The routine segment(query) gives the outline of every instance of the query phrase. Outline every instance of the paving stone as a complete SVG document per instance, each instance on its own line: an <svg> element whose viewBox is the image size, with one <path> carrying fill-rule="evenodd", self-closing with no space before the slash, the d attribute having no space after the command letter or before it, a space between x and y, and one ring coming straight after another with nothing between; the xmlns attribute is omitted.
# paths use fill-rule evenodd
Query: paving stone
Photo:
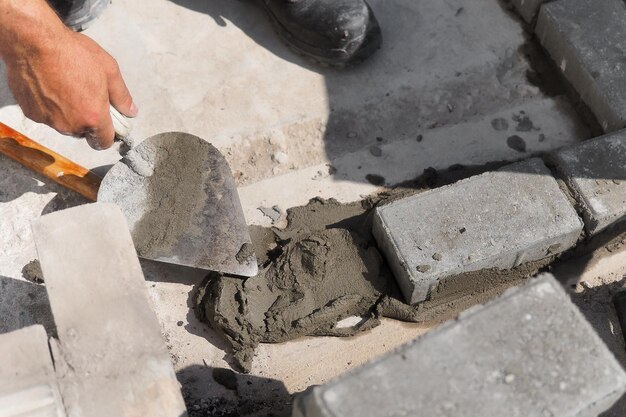
<svg viewBox="0 0 626 417"><path fill-rule="evenodd" d="M491 416L526 417L530 416L579 417L594 417L608 408L626 391L626 374L615 358L560 285L552 276L545 274L522 287L511 289L493 302L477 307L385 357L366 365L323 386L316 387L298 398L294 405L294 417L365 417L381 415L381 409L388 416L425 416L436 417Z"/></svg>
<svg viewBox="0 0 626 417"><path fill-rule="evenodd" d="M160 333L160 327L148 301L145 281L124 216L119 208L112 204L94 203L43 216L32 224L35 241L58 333L60 358L55 355L55 361L64 367L61 389L68 413L73 416L156 416L179 417L187 414L171 362Z"/></svg>
<svg viewBox="0 0 626 417"><path fill-rule="evenodd" d="M563 177L573 193L582 211L586 229L591 235L596 234L613 224L623 220L626 215L626 154L626 131L622 130L560 151L555 153L554 157L558 171Z"/></svg>
<svg viewBox="0 0 626 417"><path fill-rule="evenodd" d="M48 344L48 337L42 325L35 325L8 333L0 335L0 381L0 416L5 417L65 417L66 413L62 401Z"/></svg>
<svg viewBox="0 0 626 417"><path fill-rule="evenodd" d="M626 127L626 83L624 79L624 64L623 58L626 53L626 6L622 0L560 0L543 5L540 11L535 31L542 44L594 114L605 131L610 132Z"/></svg>
<svg viewBox="0 0 626 417"><path fill-rule="evenodd" d="M390 265L407 301L413 304L425 300L441 279L487 268L507 269L562 252L575 244L582 230L582 222L547 168L540 159L535 158L514 164L440 188L403 199L377 209L372 232ZM433 260L433 254L443 255L440 261Z"/></svg>
<svg viewBox="0 0 626 417"><path fill-rule="evenodd" d="M525 21L529 24L533 22L537 15L542 4L547 2L551 0L512 0L512 4L515 9L523 19Z"/></svg>

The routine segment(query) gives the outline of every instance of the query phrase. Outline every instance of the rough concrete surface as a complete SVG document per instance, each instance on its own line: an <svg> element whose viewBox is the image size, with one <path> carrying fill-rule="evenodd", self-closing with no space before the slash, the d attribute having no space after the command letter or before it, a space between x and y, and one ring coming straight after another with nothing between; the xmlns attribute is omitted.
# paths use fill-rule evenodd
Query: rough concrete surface
<svg viewBox="0 0 626 417"><path fill-rule="evenodd" d="M33 222L33 232L60 343L59 349L55 353L56 368L59 374L63 400L70 416L121 416L128 417L144 415L169 417L186 415L186 408L154 313L147 299L144 278L122 210L113 204L95 203L46 215Z"/></svg>
<svg viewBox="0 0 626 417"><path fill-rule="evenodd" d="M0 414L4 417L36 416L47 417L62 417L66 416L48 344L48 337L44 328L38 324L0 335L0 357L2 361L0 365Z"/></svg>
<svg viewBox="0 0 626 417"><path fill-rule="evenodd" d="M559 0L544 5L541 9L535 30L537 36L556 64L594 114L605 131L610 132L626 127L626 85L623 78L624 67L622 58L626 52L626 6L622 0Z"/></svg>
<svg viewBox="0 0 626 417"><path fill-rule="evenodd" d="M591 140L579 145L561 150L555 153L554 158L558 170L572 191L583 214L587 231L591 234L596 234L608 227L622 220L626 214L626 166L624 162L626 158L626 131L620 131L615 133Z"/></svg>
<svg viewBox="0 0 626 417"><path fill-rule="evenodd" d="M626 373L552 275L543 275L525 286L510 290L495 301L462 314L458 320L450 322L383 358L345 375L324 386L314 388L295 402L294 413L296 417L378 416L383 408L387 415L468 416L493 416L505 414L512 417L541 416L569 416L594 417L609 408L626 390Z"/></svg>
<svg viewBox="0 0 626 417"><path fill-rule="evenodd" d="M497 171L487 173L418 195L397 201L377 209L373 226L373 233L393 272L407 301L413 304L426 300L442 279L467 272L490 268L508 269L560 253L575 245L580 235L583 225L576 212L541 159L534 158L523 162L506 166Z"/></svg>
<svg viewBox="0 0 626 417"><path fill-rule="evenodd" d="M241 199L248 222L269 226L271 221L256 208L278 205L285 210L319 195L348 203L381 189L367 181L368 174L384 177L386 185L413 178L431 166L440 169L456 164L474 165L502 159L513 160L575 143L590 136L552 78L547 61L528 40L520 23L495 0L428 2L370 0L371 5L382 24L385 47L363 65L343 72L320 68L295 55L277 39L264 13L249 2L173 0L116 0L86 32L116 57L140 111L133 134L139 140L164 131L185 131L207 139L225 154L241 186ZM199 405L198 415L209 414L206 403L219 405L221 398L237 395L249 402L263 393L275 403L289 402L289 394L325 381L425 332L424 326L383 319L381 325L354 338L304 338L280 344L260 344L249 377L238 376L240 390L235 394L215 381L209 367L225 368L233 365L229 346L191 314L189 301L205 274L191 269L141 261L149 292L176 371L191 402ZM29 223L40 215L86 202L5 158L0 159L0 332L39 322L48 324L49 308L44 288L22 279L22 268L37 257ZM87 167L103 172L120 157L115 149L95 153L82 141L68 138L25 118L8 91L5 77L0 77L0 120ZM524 110L537 130L520 131L516 119ZM526 154L508 147L507 139L515 134L526 142ZM505 119L507 130L495 130L492 120ZM382 152L379 158L370 153L370 146L378 146Z"/></svg>

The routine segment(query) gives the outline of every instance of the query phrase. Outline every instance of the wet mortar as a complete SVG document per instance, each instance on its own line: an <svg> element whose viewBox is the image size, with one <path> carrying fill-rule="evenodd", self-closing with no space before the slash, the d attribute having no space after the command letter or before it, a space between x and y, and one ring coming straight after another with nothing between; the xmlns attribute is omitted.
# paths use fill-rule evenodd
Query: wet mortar
<svg viewBox="0 0 626 417"><path fill-rule="evenodd" d="M505 271L485 270L467 273L443 280L426 301L415 305L406 304L394 279L371 234L371 220L375 208L400 198L455 181L460 178L497 167L499 162L479 167L454 167L444 172L428 170L416 180L388 192L353 203L342 204L334 200L313 199L305 205L287 210L287 225L284 229L252 226L250 232L259 263L260 275L247 279L215 273L209 274L199 289L196 299L196 315L230 343L235 364L243 372L250 372L256 346L260 343L278 343L304 336L352 336L378 326L382 317L431 326L452 318L473 305L483 303L534 275L554 260L549 258ZM355 316L359 318L356 324L346 327L336 325L343 320Z"/></svg>

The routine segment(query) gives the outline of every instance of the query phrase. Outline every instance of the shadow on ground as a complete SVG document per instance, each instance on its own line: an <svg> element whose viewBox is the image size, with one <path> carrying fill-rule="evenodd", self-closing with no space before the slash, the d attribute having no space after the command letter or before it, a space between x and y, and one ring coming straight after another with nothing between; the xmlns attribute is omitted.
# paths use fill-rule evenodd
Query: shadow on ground
<svg viewBox="0 0 626 417"><path fill-rule="evenodd" d="M457 62L467 40L458 34L472 31L470 24L481 9L473 10L461 1L449 0L444 6L410 5L394 1L369 1L383 29L383 48L362 64L341 70L323 67L297 55L275 33L260 1L248 0L234 2L225 0L206 1L186 0L169 0L181 6L207 15L221 26L234 25L259 45L280 58L322 75L325 82L329 111L323 139L326 156L339 169L331 170L337 180L371 183L375 185L389 185L394 182L377 171L376 165L352 167L344 166L338 159L347 154L369 148L374 156L381 157L381 146L394 141L410 139L417 155L433 151L423 141L429 142L429 129L456 124L478 116L486 116L518 103L525 96L517 91L521 82L525 88L538 88L547 97L565 97L569 91L558 71L537 44L530 38L515 51L507 51L492 64L474 67ZM522 154L541 136L541 131L528 120L517 123L505 120L506 128L499 126L496 133L508 147ZM502 1L494 0L493 10L502 9L513 27L523 25ZM462 160L464 152L471 154L473 149L448 148L444 150L452 160ZM442 44L440 49L422 46L430 43ZM435 86L417 85L428 80ZM439 25L428 20L434 17L441 21ZM422 159L415 165L427 167ZM417 77L406 77L410 73L419 73ZM453 65L460 65L455 74ZM452 62L448 66L447 53Z"/></svg>
<svg viewBox="0 0 626 417"><path fill-rule="evenodd" d="M291 413L292 396L281 381L254 376L238 374L228 369L194 365L183 369L177 372L178 381L183 385L183 393L190 417L236 417L240 416L277 417L289 417Z"/></svg>
<svg viewBox="0 0 626 417"><path fill-rule="evenodd" d="M40 324L44 326L49 336L56 335L56 329L45 287L41 285L2 276L0 276L0 333L5 333L20 329L35 324Z"/></svg>

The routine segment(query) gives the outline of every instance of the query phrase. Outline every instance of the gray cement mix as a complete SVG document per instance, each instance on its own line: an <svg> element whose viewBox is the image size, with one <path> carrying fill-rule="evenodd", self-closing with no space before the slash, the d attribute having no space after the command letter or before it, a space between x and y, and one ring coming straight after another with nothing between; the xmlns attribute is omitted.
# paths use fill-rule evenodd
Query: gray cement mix
<svg viewBox="0 0 626 417"><path fill-rule="evenodd" d="M122 207L131 228L137 251L140 255L151 258L168 255L168 249L181 239L187 231L194 216L194 209L202 204L194 204L195 200L207 199L202 189L203 177L202 143L191 141L184 146L176 146L175 133L162 135L166 140L149 142L146 146L138 146L127 152L118 165L107 174L98 196L98 201L113 202ZM158 172L157 176L152 174Z"/></svg>
<svg viewBox="0 0 626 417"><path fill-rule="evenodd" d="M196 301L196 314L227 340L232 347L235 363L241 371L249 372L256 348L259 343L278 343L304 336L351 336L378 326L381 316L404 321L433 324L449 319L473 305L484 302L533 275L551 260L526 264L510 271L485 270L443 280L430 299L417 305L404 304L398 286L378 250L371 235L371 212L374 207L394 199L396 195L415 191L400 190L389 195L349 204L341 204L334 200L312 199L308 205L287 210L288 225L285 229L252 227L250 232L259 263L260 275L245 280L216 273L211 273L200 287ZM336 326L341 320L354 316L361 318L356 324L348 327Z"/></svg>

